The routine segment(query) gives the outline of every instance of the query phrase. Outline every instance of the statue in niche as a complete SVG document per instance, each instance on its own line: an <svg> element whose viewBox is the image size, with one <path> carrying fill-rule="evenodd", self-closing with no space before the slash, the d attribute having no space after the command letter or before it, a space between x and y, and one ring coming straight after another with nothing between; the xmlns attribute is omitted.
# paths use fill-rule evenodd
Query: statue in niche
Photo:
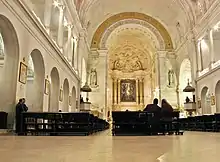
<svg viewBox="0 0 220 162"><path fill-rule="evenodd" d="M97 80L97 72L95 68L92 68L90 74L90 84L91 88L97 88L98 87Z"/></svg>
<svg viewBox="0 0 220 162"><path fill-rule="evenodd" d="M169 70L168 73L168 87L172 87L176 85L175 84L174 71L173 70Z"/></svg>

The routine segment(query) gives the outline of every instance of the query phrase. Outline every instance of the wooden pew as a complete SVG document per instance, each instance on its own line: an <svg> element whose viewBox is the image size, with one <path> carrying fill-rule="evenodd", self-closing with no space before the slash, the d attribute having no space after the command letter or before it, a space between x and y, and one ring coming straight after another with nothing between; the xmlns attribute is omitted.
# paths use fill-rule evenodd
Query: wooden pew
<svg viewBox="0 0 220 162"><path fill-rule="evenodd" d="M55 113L43 112L39 113L33 112L27 112L22 114L22 119L21 126L23 131L22 131L24 135L89 135L98 131L101 131L107 129L109 125L106 121L98 118L91 114L87 112L67 113Z"/></svg>
<svg viewBox="0 0 220 162"><path fill-rule="evenodd" d="M191 117L180 119L181 130L182 129L190 131L199 131L219 132L220 130L220 114L217 113L213 115L203 115L199 116Z"/></svg>
<svg viewBox="0 0 220 162"><path fill-rule="evenodd" d="M125 111L127 112L115 111L112 114L113 120L113 124L112 135L155 135L159 133L163 133L164 134L168 133L171 134L175 133L178 134L182 134L182 132L180 132L179 117L179 112L176 112L162 116L151 113L143 112L139 111L133 112ZM172 119L168 122L164 117ZM169 129L167 126L169 123L171 126Z"/></svg>

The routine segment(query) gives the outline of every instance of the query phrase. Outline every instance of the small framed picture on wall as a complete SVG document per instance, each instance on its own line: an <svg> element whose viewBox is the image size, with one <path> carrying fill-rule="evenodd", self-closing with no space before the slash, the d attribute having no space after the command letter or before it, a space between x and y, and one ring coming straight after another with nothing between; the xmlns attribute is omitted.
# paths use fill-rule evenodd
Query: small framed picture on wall
<svg viewBox="0 0 220 162"><path fill-rule="evenodd" d="M201 100L196 101L198 102L198 108L201 108Z"/></svg>
<svg viewBox="0 0 220 162"><path fill-rule="evenodd" d="M27 67L28 69L27 65L26 65L22 62L20 62L19 76L19 82L24 83L22 84L26 84L27 80Z"/></svg>
<svg viewBox="0 0 220 162"><path fill-rule="evenodd" d="M72 106L72 96L69 96L69 106Z"/></svg>
<svg viewBox="0 0 220 162"><path fill-rule="evenodd" d="M215 96L213 94L211 97L211 105L214 106L215 104Z"/></svg>
<svg viewBox="0 0 220 162"><path fill-rule="evenodd" d="M63 100L63 91L64 90L60 89L59 100L60 101L62 102Z"/></svg>
<svg viewBox="0 0 220 162"><path fill-rule="evenodd" d="M49 95L50 87L50 83L48 79L45 79L45 84L44 93L47 95Z"/></svg>

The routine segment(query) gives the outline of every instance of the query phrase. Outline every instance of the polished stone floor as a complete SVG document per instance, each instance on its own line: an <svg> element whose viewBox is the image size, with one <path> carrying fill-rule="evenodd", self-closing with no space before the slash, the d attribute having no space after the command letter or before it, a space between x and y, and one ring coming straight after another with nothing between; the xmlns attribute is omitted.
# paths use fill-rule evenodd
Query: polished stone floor
<svg viewBox="0 0 220 162"><path fill-rule="evenodd" d="M140 136L142 137L134 136L118 136L112 137L108 131L87 137L30 137L7 136L1 135L0 138L0 161L9 162L220 162L220 133L209 133L187 132L182 136L154 136L150 137Z"/></svg>

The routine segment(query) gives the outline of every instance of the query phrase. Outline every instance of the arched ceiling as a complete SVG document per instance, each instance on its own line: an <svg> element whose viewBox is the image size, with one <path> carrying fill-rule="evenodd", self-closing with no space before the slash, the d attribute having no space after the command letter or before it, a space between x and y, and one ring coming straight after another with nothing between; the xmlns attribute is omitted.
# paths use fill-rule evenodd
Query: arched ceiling
<svg viewBox="0 0 220 162"><path fill-rule="evenodd" d="M174 41L178 36L178 32L186 33L189 29L193 13L191 15L190 10L191 6L184 7L190 2L187 2L193 0L134 0L80 0L76 0L76 5L78 9L81 21L82 21L88 32L88 39L90 43L94 33L100 24L110 17L116 14L124 12L137 12L142 13L148 15L152 17L161 23L167 30L171 36ZM181 28L182 29L178 29L178 27Z"/></svg>

